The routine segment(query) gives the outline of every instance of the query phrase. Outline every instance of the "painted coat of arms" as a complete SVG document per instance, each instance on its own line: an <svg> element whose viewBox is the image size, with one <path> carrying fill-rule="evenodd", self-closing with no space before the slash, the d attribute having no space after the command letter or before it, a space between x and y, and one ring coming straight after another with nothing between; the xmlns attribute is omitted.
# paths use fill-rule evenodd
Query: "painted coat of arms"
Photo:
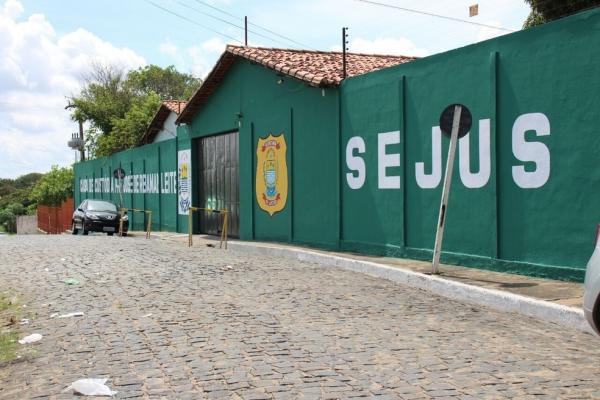
<svg viewBox="0 0 600 400"><path fill-rule="evenodd" d="M257 146L256 189L256 197L259 207L271 215L282 210L285 206L287 200L288 190L288 178L286 158L287 147L283 133L278 136L274 136L271 134L265 138L259 138Z"/></svg>

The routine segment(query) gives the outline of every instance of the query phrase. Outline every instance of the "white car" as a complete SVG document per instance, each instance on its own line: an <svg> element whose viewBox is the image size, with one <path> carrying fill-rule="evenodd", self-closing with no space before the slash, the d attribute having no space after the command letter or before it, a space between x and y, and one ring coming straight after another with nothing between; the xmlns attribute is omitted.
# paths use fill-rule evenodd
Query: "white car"
<svg viewBox="0 0 600 400"><path fill-rule="evenodd" d="M585 280L585 290L583 307L586 318L596 333L600 336L600 231L597 240L595 250L587 265Z"/></svg>

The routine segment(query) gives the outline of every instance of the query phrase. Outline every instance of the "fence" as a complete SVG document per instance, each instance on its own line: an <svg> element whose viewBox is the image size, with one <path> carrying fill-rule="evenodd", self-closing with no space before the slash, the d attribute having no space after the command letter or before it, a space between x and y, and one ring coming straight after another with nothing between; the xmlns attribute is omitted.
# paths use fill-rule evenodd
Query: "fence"
<svg viewBox="0 0 600 400"><path fill-rule="evenodd" d="M60 234L71 228L71 224L74 207L74 203L73 198L69 198L58 207L55 207L43 205L38 205L37 214L37 223L38 229L48 234Z"/></svg>
<svg viewBox="0 0 600 400"><path fill-rule="evenodd" d="M37 227L37 215L24 215L22 216L17 216L16 225L17 223L17 235L30 234L38 234Z"/></svg>

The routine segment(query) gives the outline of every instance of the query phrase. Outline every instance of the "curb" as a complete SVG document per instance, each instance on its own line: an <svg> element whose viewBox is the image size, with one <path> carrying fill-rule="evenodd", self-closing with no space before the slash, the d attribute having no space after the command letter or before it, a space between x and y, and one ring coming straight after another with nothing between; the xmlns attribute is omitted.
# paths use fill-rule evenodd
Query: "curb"
<svg viewBox="0 0 600 400"><path fill-rule="evenodd" d="M310 250L291 248L244 242L229 242L229 248L255 254L284 257L315 263L327 267L335 267L360 273L428 291L440 296L486 307L503 312L514 312L584 332L593 333L584 317L583 310L507 292L470 285L396 267L392 267L374 262L358 260L315 252Z"/></svg>

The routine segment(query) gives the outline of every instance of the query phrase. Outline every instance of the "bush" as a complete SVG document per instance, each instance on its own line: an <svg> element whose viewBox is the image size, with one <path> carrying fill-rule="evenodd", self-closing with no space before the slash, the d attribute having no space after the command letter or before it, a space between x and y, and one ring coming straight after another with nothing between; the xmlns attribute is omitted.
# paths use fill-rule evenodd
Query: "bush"
<svg viewBox="0 0 600 400"><path fill-rule="evenodd" d="M12 214L16 216L23 215L27 212L24 206L20 203L12 203L6 207L6 210L10 211Z"/></svg>
<svg viewBox="0 0 600 400"><path fill-rule="evenodd" d="M16 216L11 211L7 209L2 209L4 210L0 210L0 224L4 229L4 230L8 232L15 233L16 231Z"/></svg>
<svg viewBox="0 0 600 400"><path fill-rule="evenodd" d="M67 198L72 197L74 176L72 168L60 168L57 166L52 166L51 171L43 175L43 176L37 183L32 190L31 196L39 204L50 206L60 206Z"/></svg>

